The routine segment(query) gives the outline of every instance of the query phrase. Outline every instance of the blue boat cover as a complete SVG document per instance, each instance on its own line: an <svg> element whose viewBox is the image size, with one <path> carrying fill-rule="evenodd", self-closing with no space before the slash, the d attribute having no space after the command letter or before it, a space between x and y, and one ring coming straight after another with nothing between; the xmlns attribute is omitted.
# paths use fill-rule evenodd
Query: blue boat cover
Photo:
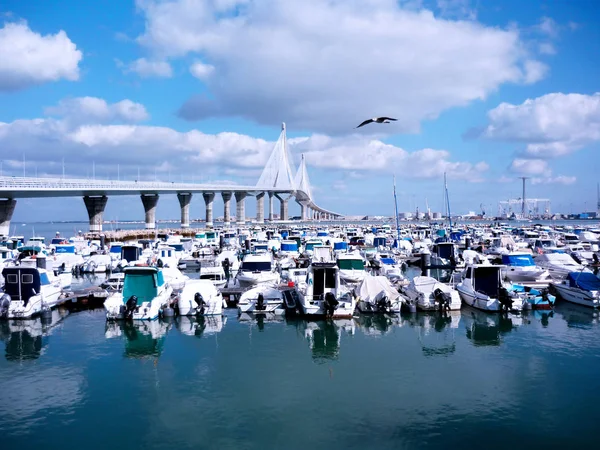
<svg viewBox="0 0 600 450"><path fill-rule="evenodd" d="M284 251L298 251L298 247L297 243L293 242L295 243L282 243L281 246L281 250Z"/></svg>
<svg viewBox="0 0 600 450"><path fill-rule="evenodd" d="M568 276L569 283L571 287L577 287L589 291L595 291L600 290L600 280L597 276L590 272L570 272Z"/></svg>
<svg viewBox="0 0 600 450"><path fill-rule="evenodd" d="M383 264L392 265L395 263L393 259L391 258L381 258L381 261Z"/></svg>
<svg viewBox="0 0 600 450"><path fill-rule="evenodd" d="M382 237L376 237L375 236L373 245L377 247L380 246L385 246L386 244L386 238Z"/></svg>
<svg viewBox="0 0 600 450"><path fill-rule="evenodd" d="M535 264L531 255L526 254L510 255L502 255L502 264L510 266L524 267L527 266L534 266Z"/></svg>
<svg viewBox="0 0 600 450"><path fill-rule="evenodd" d="M73 245L68 245L62 244L56 246L55 251L56 254L64 254L69 253L74 254L75 252L75 246Z"/></svg>
<svg viewBox="0 0 600 450"><path fill-rule="evenodd" d="M347 242L341 241L337 242L334 242L334 250L345 250L349 247L348 246Z"/></svg>

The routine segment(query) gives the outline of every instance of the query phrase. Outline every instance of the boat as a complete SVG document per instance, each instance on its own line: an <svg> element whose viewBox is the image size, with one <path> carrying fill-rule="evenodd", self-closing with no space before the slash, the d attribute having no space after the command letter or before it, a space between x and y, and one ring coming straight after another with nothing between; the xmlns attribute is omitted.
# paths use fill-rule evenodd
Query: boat
<svg viewBox="0 0 600 450"><path fill-rule="evenodd" d="M201 315L205 316L212 315L221 315L223 307L223 298L221 294L214 285L211 280L189 280L186 284L179 296L178 303L179 314L182 316L195 315Z"/></svg>
<svg viewBox="0 0 600 450"><path fill-rule="evenodd" d="M584 271L571 272L567 275L566 279L560 282L555 282L551 283L551 287L557 292L560 297L566 301L577 304L589 307L596 308L600 307L600 280L597 276L590 272Z"/></svg>
<svg viewBox="0 0 600 450"><path fill-rule="evenodd" d="M339 276L342 281L349 284L356 284L361 282L366 277L367 273L365 269L365 261L358 251L355 251L344 254L337 254L337 264L339 268Z"/></svg>
<svg viewBox="0 0 600 450"><path fill-rule="evenodd" d="M250 313L259 314L268 314L281 315L285 314L285 310L282 291L267 285L259 285L242 293L238 302L238 310L239 314L246 314Z"/></svg>
<svg viewBox="0 0 600 450"><path fill-rule="evenodd" d="M335 262L324 262L322 263L312 262L308 269L306 280L297 284L295 288L297 295L297 306L299 314L313 317L316 316L326 316L335 318L352 317L356 306L356 299L347 288L342 286L340 276L340 270Z"/></svg>
<svg viewBox="0 0 600 450"><path fill-rule="evenodd" d="M523 301L523 310L552 310L555 304L556 297L550 293L548 287L539 289L533 287L517 284L513 284L506 288L511 292L516 293Z"/></svg>
<svg viewBox="0 0 600 450"><path fill-rule="evenodd" d="M362 313L400 313L401 307L400 293L393 287L388 278L384 276L378 276L368 275L363 280L355 289L357 300L357 309Z"/></svg>
<svg viewBox="0 0 600 450"><path fill-rule="evenodd" d="M434 311L439 310L443 311L454 310L460 310L461 306L461 299L457 290L429 276L417 276L406 286L400 288L400 293L407 298L409 303L414 303L419 310L426 311Z"/></svg>
<svg viewBox="0 0 600 450"><path fill-rule="evenodd" d="M512 282L538 282L548 280L550 273L547 269L536 266L531 254L526 253L512 252L514 253L502 254L502 263L503 267L502 274L503 278L507 279Z"/></svg>
<svg viewBox="0 0 600 450"><path fill-rule="evenodd" d="M0 295L0 318L11 319L24 319L31 318L50 310L59 304L63 292L60 279L51 272L41 268L26 266L13 266L3 268L2 274L5 281L4 288L4 295Z"/></svg>
<svg viewBox="0 0 600 450"><path fill-rule="evenodd" d="M241 288L245 288L252 287L259 284L277 285L280 280L280 275L275 270L271 253L253 254L248 253L244 257L236 277L238 283Z"/></svg>
<svg viewBox="0 0 600 450"><path fill-rule="evenodd" d="M456 288L460 295L461 299L464 303L477 309L490 312L511 311L517 312L522 310L523 306L523 301L517 294L509 292L502 282L501 271L504 266L496 265L485 265L471 264L466 267L462 275L462 280L457 284Z"/></svg>
<svg viewBox="0 0 600 450"><path fill-rule="evenodd" d="M545 254L538 255L535 260L536 264L541 267L548 270L551 276L556 280L561 280L566 278L568 274L572 272L587 271L590 273L592 272L586 269L582 265L577 263L571 256L565 253L543 253Z"/></svg>
<svg viewBox="0 0 600 450"><path fill-rule="evenodd" d="M227 280L224 268L222 264L220 264L213 260L214 261L203 261L199 266L199 280L207 280L211 281L214 286L219 289L225 287L228 280Z"/></svg>
<svg viewBox="0 0 600 450"><path fill-rule="evenodd" d="M122 320L126 319L139 320L153 320L157 319L162 308L169 301L173 288L165 282L161 269L150 266L124 267L125 278L122 292L116 292L109 296L104 303L108 320Z"/></svg>

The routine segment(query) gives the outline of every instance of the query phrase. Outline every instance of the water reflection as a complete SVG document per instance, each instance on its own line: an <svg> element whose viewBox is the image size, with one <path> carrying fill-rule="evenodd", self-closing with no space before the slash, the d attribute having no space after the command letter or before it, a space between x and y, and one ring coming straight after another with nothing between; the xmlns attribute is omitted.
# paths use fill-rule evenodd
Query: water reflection
<svg viewBox="0 0 600 450"><path fill-rule="evenodd" d="M523 320L522 316L507 314L494 314L481 311L469 307L465 307L461 310L462 318L466 328L466 336L476 346L499 346L501 343L501 336L510 332L514 329L523 324Z"/></svg>
<svg viewBox="0 0 600 450"><path fill-rule="evenodd" d="M307 341L312 354L313 360L318 363L324 363L330 360L336 360L339 355L341 343L341 337L342 331L350 335L355 334L355 323L353 319L345 319L310 321L296 319L288 319L287 324L295 327L298 332L302 334Z"/></svg>
<svg viewBox="0 0 600 450"><path fill-rule="evenodd" d="M379 336L384 335L391 331L393 327L396 327L400 325L400 318L398 315L386 314L362 314L355 318L355 322L364 335Z"/></svg>
<svg viewBox="0 0 600 450"><path fill-rule="evenodd" d="M241 313L238 317L238 321L241 323L246 323L252 326L256 325L260 332L264 331L266 323L283 323L285 320L284 316L271 313L263 313L259 314L247 313Z"/></svg>
<svg viewBox="0 0 600 450"><path fill-rule="evenodd" d="M564 301L556 305L555 310L558 315L562 316L566 322L568 327L585 328L589 328L600 323L600 311L566 302Z"/></svg>
<svg viewBox="0 0 600 450"><path fill-rule="evenodd" d="M227 320L227 317L219 315L215 315L211 316L181 316L177 318L176 325L180 332L186 335L199 337L206 336L221 332Z"/></svg>
<svg viewBox="0 0 600 450"><path fill-rule="evenodd" d="M417 330L423 354L426 356L445 356L454 353L456 349L456 340L455 331L459 326L461 319L461 311L450 311L443 313L438 312L430 313L422 313L410 316L409 321Z"/></svg>
<svg viewBox="0 0 600 450"><path fill-rule="evenodd" d="M43 353L48 344L47 336L49 336L54 328L61 323L64 318L68 315L68 311L61 308L53 309L50 317L39 317L32 319L14 319L0 322L0 340L5 341L5 358L9 361L19 361L39 358Z"/></svg>
<svg viewBox="0 0 600 450"><path fill-rule="evenodd" d="M172 326L172 322L158 320L152 321L114 321L106 322L105 333L105 338L125 337L125 347L124 356L131 358L144 358L149 357L156 358L161 355L164 344L165 336L167 332Z"/></svg>

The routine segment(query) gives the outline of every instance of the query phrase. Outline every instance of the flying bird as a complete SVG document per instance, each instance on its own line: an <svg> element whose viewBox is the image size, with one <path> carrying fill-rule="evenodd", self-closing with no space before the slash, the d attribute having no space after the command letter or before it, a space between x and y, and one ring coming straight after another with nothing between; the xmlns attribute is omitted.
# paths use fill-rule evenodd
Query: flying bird
<svg viewBox="0 0 600 450"><path fill-rule="evenodd" d="M355 128L359 128L370 123L376 122L377 123L390 123L390 121L397 121L397 119L388 117L377 117L379 118L374 118L366 120Z"/></svg>

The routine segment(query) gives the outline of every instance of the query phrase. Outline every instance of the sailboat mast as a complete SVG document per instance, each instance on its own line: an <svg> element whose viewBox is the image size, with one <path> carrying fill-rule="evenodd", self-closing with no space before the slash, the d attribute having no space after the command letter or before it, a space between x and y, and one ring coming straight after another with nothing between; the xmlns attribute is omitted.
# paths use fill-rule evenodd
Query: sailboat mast
<svg viewBox="0 0 600 450"><path fill-rule="evenodd" d="M400 244L399 245L400 238L399 224L398 211L397 200L396 189L395 174L393 177L393 189L395 208L395 218L397 230L397 235L398 247Z"/></svg>
<svg viewBox="0 0 600 450"><path fill-rule="evenodd" d="M446 174L444 171L444 182L446 201L448 215L449 223L450 228L452 228L452 224L450 208L448 191L446 178Z"/></svg>

